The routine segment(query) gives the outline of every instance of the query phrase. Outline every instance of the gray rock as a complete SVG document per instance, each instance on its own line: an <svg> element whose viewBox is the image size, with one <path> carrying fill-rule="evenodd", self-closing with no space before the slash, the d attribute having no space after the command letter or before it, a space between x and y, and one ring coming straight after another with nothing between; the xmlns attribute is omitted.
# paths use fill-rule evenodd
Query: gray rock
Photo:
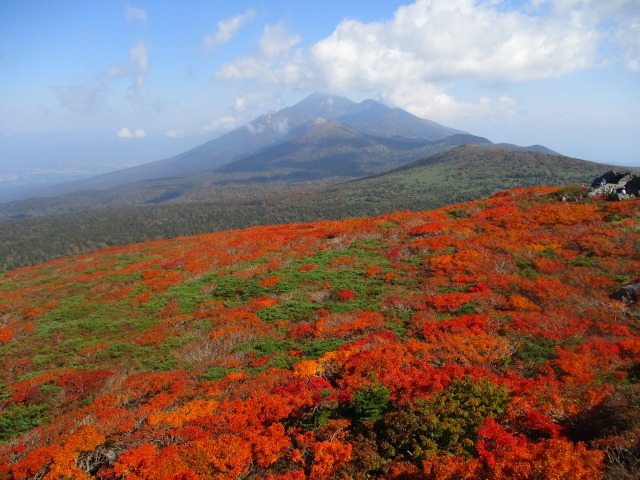
<svg viewBox="0 0 640 480"><path fill-rule="evenodd" d="M640 283L635 283L626 286L615 292L610 295L611 299L619 300L623 302L628 304L635 303L640 301Z"/></svg>
<svg viewBox="0 0 640 480"><path fill-rule="evenodd" d="M588 197L599 195L607 195L615 193L617 189L617 184L605 184L605 185L595 188L593 186L587 194Z"/></svg>
<svg viewBox="0 0 640 480"><path fill-rule="evenodd" d="M640 197L640 175L629 173L631 172L622 173L610 171L594 180L590 189L587 193L588 197L600 195L608 195L610 200L627 200L636 197Z"/></svg>
<svg viewBox="0 0 640 480"><path fill-rule="evenodd" d="M632 174L628 180L625 185L626 190L629 195L633 195L640 198L640 175Z"/></svg>
<svg viewBox="0 0 640 480"><path fill-rule="evenodd" d="M614 193L609 194L608 199L614 201L618 201L629 200L635 196L619 192L616 192Z"/></svg>
<svg viewBox="0 0 640 480"><path fill-rule="evenodd" d="M602 186L605 184L617 184L621 179L630 174L630 172L621 173L617 172L611 170L605 173L601 176L596 178L591 185L592 188L597 188Z"/></svg>

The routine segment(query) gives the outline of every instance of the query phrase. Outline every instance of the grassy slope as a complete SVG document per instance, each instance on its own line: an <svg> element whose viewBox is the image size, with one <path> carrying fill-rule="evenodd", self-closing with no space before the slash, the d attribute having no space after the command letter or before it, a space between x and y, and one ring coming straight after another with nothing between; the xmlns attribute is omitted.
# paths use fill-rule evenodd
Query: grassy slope
<svg viewBox="0 0 640 480"><path fill-rule="evenodd" d="M355 206L364 201L374 192L375 202L379 201L381 208L414 209L434 208L446 204L478 199L501 190L528 186L584 184L590 184L594 178L609 169L620 168L552 154L548 154L532 151L522 152L490 147L461 146L380 176L353 182L349 188L345 189L341 199Z"/></svg>
<svg viewBox="0 0 640 480"><path fill-rule="evenodd" d="M509 192L488 200L420 213L396 213L376 218L255 228L121 247L0 275L0 334L3 387L0 441L27 431L21 439L0 445L0 478L26 478L57 471L76 476L138 471L139 478L158 478L154 468L188 469L200 478L230 478L242 474L252 478L297 471L318 479L333 475L388 476L395 470L414 476L434 458L443 464L456 457L474 478L498 478L495 469L536 464L523 452L538 452L539 461L570 465L576 475L588 471L593 479L602 467L598 450L589 453L575 441L588 440L593 448L618 448L617 454L630 461L640 425L637 417L639 309L608 300L609 294L637 277L640 266L640 202L598 203L597 199L572 204L558 201L565 191L539 190ZM510 449L497 452L492 467L474 446L489 415L506 428L514 443ZM468 395L476 413L471 416L437 406L449 395ZM417 423L428 425L435 414L441 423L405 435L413 444L405 444L397 430L413 415ZM214 438L238 449L232 471ZM633 465L608 465L607 476L618 478ZM154 452L141 464L133 460L145 444ZM329 447L338 453L332 464L322 452ZM425 471L425 478L439 478L436 470ZM531 478L552 478L537 469ZM260 415L261 405L273 405ZM515 446L527 441L522 453ZM453 427L463 429L447 437Z"/></svg>

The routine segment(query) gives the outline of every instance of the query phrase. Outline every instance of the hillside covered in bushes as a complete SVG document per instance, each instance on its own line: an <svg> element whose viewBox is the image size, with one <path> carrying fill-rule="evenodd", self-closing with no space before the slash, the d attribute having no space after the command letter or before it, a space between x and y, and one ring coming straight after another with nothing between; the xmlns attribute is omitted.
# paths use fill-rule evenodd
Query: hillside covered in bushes
<svg viewBox="0 0 640 480"><path fill-rule="evenodd" d="M560 479L633 479L640 475L640 308L636 297L615 297L622 288L640 282L640 201L608 202L598 197L571 202L571 190L541 187L506 191L483 200L422 212L398 212L377 217L259 227L123 246L1 274L0 280L0 479L258 479L285 480L337 478L438 479L479 478Z"/></svg>

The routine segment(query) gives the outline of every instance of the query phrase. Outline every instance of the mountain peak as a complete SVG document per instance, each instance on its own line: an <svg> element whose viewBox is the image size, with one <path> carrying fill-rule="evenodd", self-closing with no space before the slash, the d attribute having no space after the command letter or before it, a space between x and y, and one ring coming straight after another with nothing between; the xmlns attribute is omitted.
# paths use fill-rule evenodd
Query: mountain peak
<svg viewBox="0 0 640 480"><path fill-rule="evenodd" d="M342 115L356 105L354 102L344 97L320 93L314 93L293 106L280 111L289 115L292 113L299 115L304 115L311 118L307 118L307 120L318 117L332 119Z"/></svg>

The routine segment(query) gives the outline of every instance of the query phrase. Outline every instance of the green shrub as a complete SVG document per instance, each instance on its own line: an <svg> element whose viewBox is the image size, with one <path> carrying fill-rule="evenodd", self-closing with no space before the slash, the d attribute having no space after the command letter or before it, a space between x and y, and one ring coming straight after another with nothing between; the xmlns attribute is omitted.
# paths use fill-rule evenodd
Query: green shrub
<svg viewBox="0 0 640 480"><path fill-rule="evenodd" d="M170 355L165 352L160 352L141 358L140 361L141 365L146 369L154 371L168 371L174 368L178 363L177 359Z"/></svg>
<svg viewBox="0 0 640 480"><path fill-rule="evenodd" d="M598 265L599 261L598 259L590 257L577 257L570 260L569 263L576 266L594 267Z"/></svg>
<svg viewBox="0 0 640 480"><path fill-rule="evenodd" d="M353 394L355 415L357 421L361 423L373 420L377 420L381 419L389 404L390 396L390 392L386 386L378 384L373 384L358 391Z"/></svg>
<svg viewBox="0 0 640 480"><path fill-rule="evenodd" d="M516 357L525 362L529 362L537 365L541 365L557 357L555 348L556 342L550 339L540 337L526 338L521 342L519 347L515 354Z"/></svg>
<svg viewBox="0 0 640 480"><path fill-rule="evenodd" d="M336 350L344 344L344 340L340 338L329 338L311 342L301 346L303 358L314 360L322 357L325 353Z"/></svg>
<svg viewBox="0 0 640 480"><path fill-rule="evenodd" d="M499 419L506 411L510 399L507 387L497 385L484 378L473 380L469 377L453 380L453 383L429 400L418 399L414 405L409 403L398 410L385 415L383 426L386 438L382 446L387 456L393 457L402 456L413 459L425 459L439 450L454 455L469 456L475 454L475 445L478 439L477 431L488 417Z"/></svg>
<svg viewBox="0 0 640 480"><path fill-rule="evenodd" d="M26 406L20 405L9 407L0 418L0 442L4 442L20 434L40 425L45 419L43 415L47 408L47 405L30 405Z"/></svg>
<svg viewBox="0 0 640 480"><path fill-rule="evenodd" d="M209 381L222 379L229 373L233 371L232 369L225 367L211 367L201 378L204 380L209 380Z"/></svg>

